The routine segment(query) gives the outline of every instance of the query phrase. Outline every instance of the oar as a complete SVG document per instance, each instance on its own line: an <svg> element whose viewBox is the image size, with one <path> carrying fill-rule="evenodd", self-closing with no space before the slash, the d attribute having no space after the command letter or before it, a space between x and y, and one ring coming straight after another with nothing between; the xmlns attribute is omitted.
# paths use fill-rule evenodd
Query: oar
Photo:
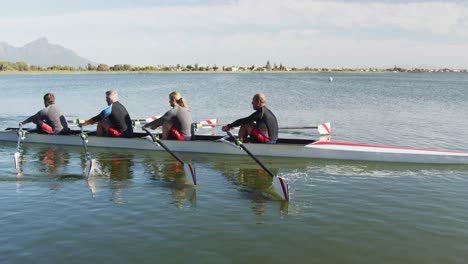
<svg viewBox="0 0 468 264"><path fill-rule="evenodd" d="M87 178L91 176L94 170L96 161L92 159L87 147L88 135L83 131L83 127L80 127L81 131L80 136L82 140L86 156L86 163L85 174Z"/></svg>
<svg viewBox="0 0 468 264"><path fill-rule="evenodd" d="M179 157L173 152L156 136L151 133L147 128L143 127L142 128L151 138L153 142L157 142L160 145L170 154L181 164L184 166L184 172L185 176L190 183L194 185L198 184L197 183L196 178L196 173L195 169L193 165L189 163L186 163Z"/></svg>
<svg viewBox="0 0 468 264"><path fill-rule="evenodd" d="M26 132L24 130L23 132L22 126L20 126L18 132L18 136L16 152L14 154L15 167L17 171L17 173L20 173L19 159L20 155L21 145L22 141L24 141Z"/></svg>
<svg viewBox="0 0 468 264"><path fill-rule="evenodd" d="M261 166L264 171L265 171L272 177L273 181L273 185L274 189L279 196L285 201L289 201L289 191L288 186L282 178L278 176L276 176L257 159L243 144L240 140L237 139L228 131L225 132L236 142L236 145L240 146L253 160L257 162L257 164Z"/></svg>
<svg viewBox="0 0 468 264"><path fill-rule="evenodd" d="M149 123L160 118L160 116L155 116L151 117L142 119L135 119L131 120L132 122L133 127L134 127L144 124Z"/></svg>
<svg viewBox="0 0 468 264"><path fill-rule="evenodd" d="M292 126L280 127L278 128L282 130L295 129L317 129L320 135L327 135L331 134L331 126L329 122L327 122L317 126Z"/></svg>
<svg viewBox="0 0 468 264"><path fill-rule="evenodd" d="M69 120L66 121L70 124L77 125L81 124L85 122L86 121L78 118L77 119Z"/></svg>
<svg viewBox="0 0 468 264"><path fill-rule="evenodd" d="M216 127L217 119L207 119L207 120L196 122L192 124L198 128L209 126L213 128L215 128ZM132 123L134 127L148 123L149 123L161 117L159 116L153 116L153 117L142 119L134 119L133 118Z"/></svg>
<svg viewBox="0 0 468 264"><path fill-rule="evenodd" d="M327 122L317 126L293 126L279 127L278 130L299 129L317 129L320 135L327 135L331 134L331 127L330 122ZM212 123L209 124L203 123L204 124L198 123L196 125L197 128L209 127L213 128L217 126L225 126L228 124Z"/></svg>

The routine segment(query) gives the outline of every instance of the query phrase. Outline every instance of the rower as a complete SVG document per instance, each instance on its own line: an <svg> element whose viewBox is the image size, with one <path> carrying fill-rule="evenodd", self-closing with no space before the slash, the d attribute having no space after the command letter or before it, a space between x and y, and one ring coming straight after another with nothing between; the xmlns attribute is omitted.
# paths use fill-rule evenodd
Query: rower
<svg viewBox="0 0 468 264"><path fill-rule="evenodd" d="M129 138L133 136L133 132L132 121L126 109L118 100L118 94L116 90L110 90L106 92L106 100L108 107L103 110L97 115L81 124L79 123L80 127L94 124L98 123L96 134L98 136L121 137L127 137Z"/></svg>
<svg viewBox="0 0 468 264"><path fill-rule="evenodd" d="M187 105L186 101L179 92L174 91L169 94L169 102L172 108L163 115L162 117L144 125L143 128L148 128L155 129L162 126L162 134L161 139L189 140L191 139L191 130L192 120L191 113Z"/></svg>
<svg viewBox="0 0 468 264"><path fill-rule="evenodd" d="M66 119L63 113L55 103L55 96L51 93L46 93L43 97L45 107L39 111L34 115L19 123L20 127L28 123L32 122L37 125L37 129L38 133L57 134L65 135L70 133Z"/></svg>
<svg viewBox="0 0 468 264"><path fill-rule="evenodd" d="M222 131L228 131L235 127L240 126L238 137L244 142L248 142L250 138L250 142L276 144L278 137L278 125L277 120L274 114L266 106L266 99L265 95L261 93L254 94L252 101L252 106L255 111L254 113L247 117L239 119L227 125L222 127Z"/></svg>

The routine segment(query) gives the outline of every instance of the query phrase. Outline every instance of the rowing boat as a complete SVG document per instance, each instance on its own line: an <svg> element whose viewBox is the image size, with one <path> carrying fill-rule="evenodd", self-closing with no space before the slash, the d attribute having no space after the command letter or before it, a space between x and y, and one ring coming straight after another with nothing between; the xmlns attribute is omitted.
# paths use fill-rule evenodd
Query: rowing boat
<svg viewBox="0 0 468 264"><path fill-rule="evenodd" d="M468 164L468 152L443 150L437 150L403 147L340 142L300 139L280 139L277 144L265 144L245 143L254 155L261 156L276 157L322 159L349 160L391 162L445 164ZM187 141L162 140L167 147L176 152L221 154L238 155L247 155L244 151L220 136L195 135L193 140ZM88 132L88 147L152 150L166 151L161 147L155 147L153 143L149 142L144 133L135 133L134 138L118 138L96 137L93 132ZM39 134L32 132L27 133L24 143L33 143L76 146L82 146L82 140L77 132L70 135L57 135ZM0 131L0 141L16 142L18 138L17 128L8 128L4 131Z"/></svg>

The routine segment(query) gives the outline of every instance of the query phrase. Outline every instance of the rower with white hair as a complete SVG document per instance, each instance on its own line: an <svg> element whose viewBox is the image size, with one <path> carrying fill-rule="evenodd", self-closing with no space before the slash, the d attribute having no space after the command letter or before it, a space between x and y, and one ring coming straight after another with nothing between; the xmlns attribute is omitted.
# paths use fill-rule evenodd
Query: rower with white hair
<svg viewBox="0 0 468 264"><path fill-rule="evenodd" d="M103 110L97 115L86 121L79 126L85 126L94 124L98 123L96 134L97 136L120 137L128 137L128 138L133 136L133 131L132 122L129 114L125 107L118 101L118 94L116 90L110 90L106 92L106 100L108 107Z"/></svg>

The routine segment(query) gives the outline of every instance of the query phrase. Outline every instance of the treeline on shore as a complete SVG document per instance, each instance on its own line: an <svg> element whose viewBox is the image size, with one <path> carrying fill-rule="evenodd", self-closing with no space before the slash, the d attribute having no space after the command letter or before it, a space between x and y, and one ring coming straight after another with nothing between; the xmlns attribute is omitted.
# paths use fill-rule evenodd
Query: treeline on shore
<svg viewBox="0 0 468 264"><path fill-rule="evenodd" d="M235 66L201 66L197 63L193 65L182 65L178 64L174 66L133 66L129 64L116 64L112 66L105 64L101 64L95 65L89 64L83 67L75 67L71 66L55 65L47 67L43 67L35 65L30 65L24 62L14 62L0 61L0 72L49 72L55 72L59 71L68 72L151 72L269 72L273 71L284 72L412 72L416 73L431 72L459 72L468 73L468 69L459 70L446 68L440 69L430 69L416 68L408 69L395 66L395 67L386 69L368 68L363 69L343 68L313 68L309 67L299 68L291 67L293 68L286 67L282 64L273 63L273 65L268 61L266 65L257 67L253 65L249 67Z"/></svg>

